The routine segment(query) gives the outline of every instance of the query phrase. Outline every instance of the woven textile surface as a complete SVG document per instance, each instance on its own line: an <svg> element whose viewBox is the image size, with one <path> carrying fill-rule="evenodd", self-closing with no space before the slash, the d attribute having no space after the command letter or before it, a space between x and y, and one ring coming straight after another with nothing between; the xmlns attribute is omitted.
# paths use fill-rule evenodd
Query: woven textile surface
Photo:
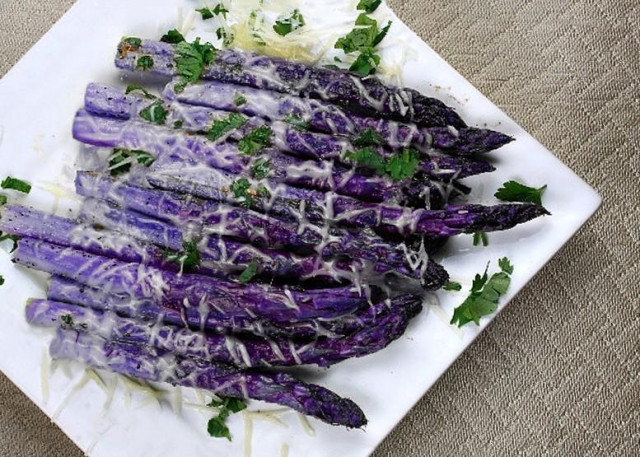
<svg viewBox="0 0 640 457"><path fill-rule="evenodd" d="M399 16L466 78L601 193L605 201L600 211L518 296L412 410L375 453L375 457L552 455L557 456L640 456L640 124L640 1L632 0L388 0ZM83 454L5 377L0 374L0 455L16 457L37 456L79 456ZM4 75L72 4L73 0L25 1L0 1L0 75Z"/></svg>

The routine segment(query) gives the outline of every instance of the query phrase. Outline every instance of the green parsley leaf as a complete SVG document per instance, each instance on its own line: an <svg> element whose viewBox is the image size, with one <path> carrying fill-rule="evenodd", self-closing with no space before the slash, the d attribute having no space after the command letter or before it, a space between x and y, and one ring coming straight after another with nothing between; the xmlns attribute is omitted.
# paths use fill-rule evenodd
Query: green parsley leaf
<svg viewBox="0 0 640 457"><path fill-rule="evenodd" d="M135 84L130 84L132 85L128 85L125 91L125 94L130 94L131 92L140 91L142 92L145 98L151 99L155 99L158 98L154 95L148 92L143 86Z"/></svg>
<svg viewBox="0 0 640 457"><path fill-rule="evenodd" d="M159 125L163 125L166 121L168 111L164 108L163 103L160 99L139 112L140 117L148 121Z"/></svg>
<svg viewBox="0 0 640 457"><path fill-rule="evenodd" d="M358 11L359 10L363 10L367 13L369 14L374 12L380 5L382 1L383 0L360 0L360 1L357 6Z"/></svg>
<svg viewBox="0 0 640 457"><path fill-rule="evenodd" d="M295 9L288 17L280 16L276 21L272 29L280 36L285 36L294 31L304 26L305 25L305 21L303 16L298 9Z"/></svg>
<svg viewBox="0 0 640 457"><path fill-rule="evenodd" d="M356 59L349 68L349 71L359 74L361 76L367 76L375 73L377 68L381 61L380 55L376 54L373 48L364 48L360 53Z"/></svg>
<svg viewBox="0 0 640 457"><path fill-rule="evenodd" d="M386 166L386 172L390 175L393 180L400 181L411 177L415 174L419 161L419 154L414 150L406 149L400 154L394 155L388 162Z"/></svg>
<svg viewBox="0 0 640 457"><path fill-rule="evenodd" d="M218 140L233 130L240 128L246 124L247 120L243 115L235 113L230 113L229 115L221 119L215 121L206 136L211 140L214 141Z"/></svg>
<svg viewBox="0 0 640 457"><path fill-rule="evenodd" d="M532 188L513 180L504 183L502 188L501 188L495 193L495 197L503 201L514 202L523 202L534 203L542 206L542 195L548 186L546 185L539 188Z"/></svg>
<svg viewBox="0 0 640 457"><path fill-rule="evenodd" d="M373 46L377 46L386 36L393 22L389 21L385 27L377 34L375 39L373 43Z"/></svg>
<svg viewBox="0 0 640 457"><path fill-rule="evenodd" d="M0 206L1 206L5 205L8 201L8 199L6 195L2 194L0 194Z"/></svg>
<svg viewBox="0 0 640 457"><path fill-rule="evenodd" d="M139 57L136 64L136 68L143 71L146 71L154 67L154 61L152 57L147 55Z"/></svg>
<svg viewBox="0 0 640 457"><path fill-rule="evenodd" d="M258 273L259 265L258 261L254 259L250 263L240 275L238 278L238 283L245 284L249 282Z"/></svg>
<svg viewBox="0 0 640 457"><path fill-rule="evenodd" d="M4 277L1 274L0 276L0 286L4 285L5 281Z"/></svg>
<svg viewBox="0 0 640 457"><path fill-rule="evenodd" d="M203 8L195 10L201 14L203 20L206 20L210 19L214 17L214 13L208 8Z"/></svg>
<svg viewBox="0 0 640 457"><path fill-rule="evenodd" d="M233 43L234 39L234 35L226 30L225 28L221 27L219 27L216 31L216 35L219 40L222 40L223 44L224 47L228 47Z"/></svg>
<svg viewBox="0 0 640 457"><path fill-rule="evenodd" d="M345 36L337 40L335 47L337 49L341 49L347 54L362 50L368 48L372 48L378 34L377 21L368 17L363 13L356 19L356 24L364 27L355 28Z"/></svg>
<svg viewBox="0 0 640 457"><path fill-rule="evenodd" d="M494 274L488 279L486 269L483 276L477 275L468 298L459 306L454 311L451 324L457 324L459 328L470 322L473 322L479 325L480 318L491 314L496 311L500 297L505 294L509 287L511 282L510 274L502 267L505 267L512 272L513 268L507 258L502 258L499 263L504 270Z"/></svg>
<svg viewBox="0 0 640 457"><path fill-rule="evenodd" d="M229 429L225 423L226 417L219 416L210 419L207 426L207 430L210 436L216 438L225 438L231 441L232 437Z"/></svg>
<svg viewBox="0 0 640 457"><path fill-rule="evenodd" d="M269 174L269 170L270 160L263 158L258 158L252 166L251 170L251 174L253 178L260 180L266 178Z"/></svg>
<svg viewBox="0 0 640 457"><path fill-rule="evenodd" d="M381 145L383 141L383 137L377 132L371 129L366 129L357 137L352 140L352 144L357 147L360 148L377 145Z"/></svg>
<svg viewBox="0 0 640 457"><path fill-rule="evenodd" d="M252 198L249 192L251 185L249 181L245 178L241 178L231 183L230 189L233 194L235 198L240 199L242 203L248 206L252 204Z"/></svg>
<svg viewBox="0 0 640 457"><path fill-rule="evenodd" d="M473 235L473 246L479 246L481 243L484 247L488 246L488 238L486 233L482 232L475 232Z"/></svg>
<svg viewBox="0 0 640 457"><path fill-rule="evenodd" d="M207 404L208 407L219 408L223 408L228 410L232 413L237 413L247 408L246 403L242 399L227 397L219 397L219 399L213 398L209 404Z"/></svg>
<svg viewBox="0 0 640 457"><path fill-rule="evenodd" d="M238 147L241 152L248 155L253 155L271 144L271 139L273 132L271 128L267 126L260 126L250 132L238 142Z"/></svg>
<svg viewBox="0 0 640 457"><path fill-rule="evenodd" d="M198 81L204 70L205 66L211 63L215 57L216 53L216 49L209 43L201 44L199 37L192 43L186 42L181 42L176 45L176 59L177 72L182 81L174 86L174 90L179 93L183 91L186 84Z"/></svg>
<svg viewBox="0 0 640 457"><path fill-rule="evenodd" d="M247 103L247 99L243 96L242 95L238 95L234 100L234 105L237 106L241 106Z"/></svg>
<svg viewBox="0 0 640 457"><path fill-rule="evenodd" d="M173 125L174 129L178 129L182 128L183 124L183 121L181 120L176 120Z"/></svg>
<svg viewBox="0 0 640 457"><path fill-rule="evenodd" d="M183 243L183 251L179 252L167 252L164 256L166 260L176 263L181 266L182 269L191 269L198 266L200 263L201 258L195 241L187 241Z"/></svg>
<svg viewBox="0 0 640 457"><path fill-rule="evenodd" d="M506 258L503 258L499 259L499 266L503 272L510 275L512 274L514 269L510 262L508 258L504 257Z"/></svg>
<svg viewBox="0 0 640 457"><path fill-rule="evenodd" d="M351 161L361 166L371 169L380 175L384 174L386 170L387 164L384 158L376 151L371 147L364 147L353 152L349 152L344 156Z"/></svg>
<svg viewBox="0 0 640 457"><path fill-rule="evenodd" d="M213 13L216 15L222 15L225 20L227 16L227 13L229 13L229 11L223 4L219 3L213 9Z"/></svg>
<svg viewBox="0 0 640 457"><path fill-rule="evenodd" d="M448 291L459 291L462 289L462 285L460 283L451 281L447 281L443 286L443 290Z"/></svg>
<svg viewBox="0 0 640 457"><path fill-rule="evenodd" d="M28 183L22 180L8 176L0 184L1 189L11 189L20 192L28 194L31 189L31 185Z"/></svg>
<svg viewBox="0 0 640 457"><path fill-rule="evenodd" d="M300 131L308 131L310 126L309 123L300 117L293 114L290 114L285 117L284 122L285 122L291 125L295 128Z"/></svg>
<svg viewBox="0 0 640 457"><path fill-rule="evenodd" d="M111 175L114 176L130 171L131 165L135 162L148 167L155 161L154 157L150 154L141 150L131 150L120 148L114 148L109 159L109 170Z"/></svg>
<svg viewBox="0 0 640 457"><path fill-rule="evenodd" d="M136 50L141 46L142 42L143 41L139 38L135 37L128 37L123 40L123 41L128 44L131 48L131 50Z"/></svg>
<svg viewBox="0 0 640 457"><path fill-rule="evenodd" d="M178 44L176 43L184 42L185 40L184 36L176 29L171 29L173 30L170 30L165 34L161 37L160 41L173 44Z"/></svg>

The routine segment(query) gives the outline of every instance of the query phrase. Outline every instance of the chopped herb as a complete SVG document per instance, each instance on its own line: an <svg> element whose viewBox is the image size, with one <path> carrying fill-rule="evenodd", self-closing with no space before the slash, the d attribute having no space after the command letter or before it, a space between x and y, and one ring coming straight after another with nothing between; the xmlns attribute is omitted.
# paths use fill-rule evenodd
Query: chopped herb
<svg viewBox="0 0 640 457"><path fill-rule="evenodd" d="M7 240L11 240L13 243L12 248L9 253L12 253L17 249L20 238L20 236L7 234L5 235L0 236L0 242Z"/></svg>
<svg viewBox="0 0 640 457"><path fill-rule="evenodd" d="M138 59L136 64L136 68L143 71L146 71L154 67L154 61L152 57L147 55L148 56L143 56Z"/></svg>
<svg viewBox="0 0 640 457"><path fill-rule="evenodd" d="M377 132L371 129L366 129L357 137L352 141L353 145L359 148L370 146L379 145L383 143L383 137Z"/></svg>
<svg viewBox="0 0 640 457"><path fill-rule="evenodd" d="M259 265L258 261L254 259L250 263L240 275L238 278L238 283L245 284L255 277L258 272Z"/></svg>
<svg viewBox="0 0 640 457"><path fill-rule="evenodd" d="M375 73L377 68L381 61L380 55L376 54L373 48L364 48L360 53L356 59L349 68L349 71L356 73L362 76L367 76Z"/></svg>
<svg viewBox="0 0 640 457"><path fill-rule="evenodd" d="M509 287L511 282L510 274L514 271L512 266L507 258L503 258L498 261L501 271L494 274L489 278L487 273L489 265L488 264L483 275L477 274L473 282L469 297L459 306L455 310L450 324L456 324L461 327L472 321L478 325L481 317L491 314L496 311L500 297L505 294Z"/></svg>
<svg viewBox="0 0 640 457"><path fill-rule="evenodd" d="M22 180L8 176L0 183L0 187L4 189L11 189L20 192L28 194L31 189L31 185L28 183Z"/></svg>
<svg viewBox="0 0 640 457"><path fill-rule="evenodd" d="M539 188L531 188L516 181L512 180L503 184L503 187L496 192L495 197L503 201L514 202L524 202L535 203L541 206L542 202L541 199L543 194L547 187L546 185Z"/></svg>
<svg viewBox="0 0 640 457"><path fill-rule="evenodd" d="M346 154L346 158L361 166L374 170L377 174L382 175L385 173L387 164L384 158L376 151L370 147L366 147L358 149L354 152L349 152Z"/></svg>
<svg viewBox="0 0 640 457"><path fill-rule="evenodd" d="M229 11L223 4L219 3L213 9L213 13L216 15L222 15L225 20L227 16L227 13L229 13Z"/></svg>
<svg viewBox="0 0 640 457"><path fill-rule="evenodd" d="M443 286L443 290L448 291L459 291L462 289L462 285L460 283L451 281L447 281Z"/></svg>
<svg viewBox="0 0 640 457"><path fill-rule="evenodd" d="M244 96L240 95L234 99L234 105L237 106L241 106L247 103L247 99Z"/></svg>
<svg viewBox="0 0 640 457"><path fill-rule="evenodd" d="M220 415L210 419L207 426L207 430L210 436L216 438L225 438L231 441L232 437L229 429L225 423L226 417Z"/></svg>
<svg viewBox="0 0 640 457"><path fill-rule="evenodd" d="M288 123L298 130L301 131L308 131L310 126L309 123L300 117L293 114L290 114L285 117L284 122Z"/></svg>
<svg viewBox="0 0 640 457"><path fill-rule="evenodd" d="M359 10L363 10L367 13L373 13L380 5L382 1L383 0L360 0L360 1L357 6L358 11Z"/></svg>
<svg viewBox="0 0 640 457"><path fill-rule="evenodd" d="M217 416L209 420L207 428L209 434L213 437L221 437L226 438L231 442L231 434L225 422L228 417L233 413L237 413L243 410L247 407L243 400L234 398L222 397L219 399L212 399L210 403L206 406L214 408L219 408L219 412Z"/></svg>
<svg viewBox="0 0 640 457"><path fill-rule="evenodd" d="M219 27L216 31L216 35L219 40L222 40L223 44L224 47L228 47L233 43L234 39L234 38L233 34L229 33L225 28L221 27Z"/></svg>
<svg viewBox="0 0 640 457"><path fill-rule="evenodd" d="M406 149L400 154L394 155L388 162L386 166L386 172L390 175L393 180L400 181L411 177L415 174L419 161L419 154L415 151L410 149Z"/></svg>
<svg viewBox="0 0 640 457"><path fill-rule="evenodd" d="M151 165L154 161L154 157L150 154L141 150L131 150L119 148L114 148L109 160L109 170L111 175L114 176L130 171L132 163L136 162L147 167Z"/></svg>
<svg viewBox="0 0 640 457"><path fill-rule="evenodd" d="M73 318L71 314L68 314L60 316L60 321L61 319L62 323L66 325L66 326L73 327L74 323L74 322Z"/></svg>
<svg viewBox="0 0 640 457"><path fill-rule="evenodd" d="M216 49L209 43L201 44L199 37L192 43L186 42L181 42L176 45L176 58L177 72L181 78L181 82L175 85L174 90L179 93L183 91L186 84L196 82L201 76L205 66L211 63L215 57L216 53Z"/></svg>
<svg viewBox="0 0 640 457"><path fill-rule="evenodd" d="M254 163L251 169L251 173L252 177L259 180L263 179L267 177L269 173L269 167L270 163L268 159L262 158L258 158Z"/></svg>
<svg viewBox="0 0 640 457"><path fill-rule="evenodd" d="M266 46L266 43L262 37L258 32L258 12L254 9L250 14L247 24L251 31L251 35L255 43L260 46ZM264 24L264 18L261 18L260 25Z"/></svg>
<svg viewBox="0 0 640 457"><path fill-rule="evenodd" d="M7 196L3 194L0 194L0 206L2 206L6 204L8 200Z"/></svg>
<svg viewBox="0 0 640 457"><path fill-rule="evenodd" d="M5 281L4 277L1 274L0 277L0 286L3 285L4 285Z"/></svg>
<svg viewBox="0 0 640 457"><path fill-rule="evenodd" d="M161 37L160 41L168 43L175 44L182 42L186 41L185 40L184 36L177 30L175 29L171 29L173 30L169 30L166 34Z"/></svg>
<svg viewBox="0 0 640 457"><path fill-rule="evenodd" d="M130 94L131 92L140 91L142 92L145 98L151 99L155 99L158 98L154 95L150 93L143 87L139 85L135 84L130 84L132 85L128 85L125 91L125 94Z"/></svg>
<svg viewBox="0 0 640 457"><path fill-rule="evenodd" d="M473 235L473 245L478 247L481 243L484 247L488 246L488 238L486 233L482 232L475 232Z"/></svg>
<svg viewBox="0 0 640 457"><path fill-rule="evenodd" d="M208 8L203 8L195 10L201 14L203 20L206 20L210 19L214 17L214 13Z"/></svg>
<svg viewBox="0 0 640 457"><path fill-rule="evenodd" d="M176 263L181 266L182 269L191 269L198 266L200 263L200 254L198 250L197 245L194 241L187 241L183 243L183 251L177 252L167 252L164 256L166 260Z"/></svg>
<svg viewBox="0 0 640 457"><path fill-rule="evenodd" d="M174 129L178 129L182 128L183 124L183 121L181 120L176 120L173 125Z"/></svg>
<svg viewBox="0 0 640 457"><path fill-rule="evenodd" d="M148 121L159 125L163 125L165 123L168 112L164 107L162 101L159 100L140 111L140 117Z"/></svg>
<svg viewBox="0 0 640 457"><path fill-rule="evenodd" d="M276 21L273 28L276 33L281 36L285 36L294 31L304 26L305 24L304 18L298 9L295 9L288 17L280 16Z"/></svg>
<svg viewBox="0 0 640 457"><path fill-rule="evenodd" d="M378 24L376 20L363 13L358 16L355 23L356 27L345 36L337 40L334 48L341 49L347 54L358 52L360 53L349 69L349 70L365 76L375 73L377 67L381 60L379 55L375 53L374 49L384 38L387 34L391 26L391 21L381 30L378 29Z"/></svg>
<svg viewBox="0 0 640 457"><path fill-rule="evenodd" d="M132 49L136 49L140 47L143 41L139 38L133 37L128 37L123 40L123 41L129 45Z"/></svg>
<svg viewBox="0 0 640 457"><path fill-rule="evenodd" d="M379 32L375 39L373 43L373 46L377 46L386 36L393 22L389 21L385 27Z"/></svg>
<svg viewBox="0 0 640 457"><path fill-rule="evenodd" d="M250 132L238 142L238 147L241 152L248 155L252 155L263 149L271 144L271 138L273 133L271 128L267 126L260 126Z"/></svg>
<svg viewBox="0 0 640 457"><path fill-rule="evenodd" d="M242 114L232 113L227 116L214 122L211 128L207 134L207 136L210 140L215 141L221 138L228 133L245 125L247 120Z"/></svg>
<svg viewBox="0 0 640 457"><path fill-rule="evenodd" d="M252 202L252 198L249 192L251 187L251 183L245 178L240 178L232 183L230 187L231 192L233 193L234 197L240 199L242 204L250 205Z"/></svg>

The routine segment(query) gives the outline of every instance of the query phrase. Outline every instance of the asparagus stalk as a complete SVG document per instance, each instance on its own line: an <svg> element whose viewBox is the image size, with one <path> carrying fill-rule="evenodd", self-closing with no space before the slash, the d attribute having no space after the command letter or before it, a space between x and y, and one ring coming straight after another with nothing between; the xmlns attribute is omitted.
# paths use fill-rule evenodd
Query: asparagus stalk
<svg viewBox="0 0 640 457"><path fill-rule="evenodd" d="M202 77L208 79L297 95L320 99L340 105L345 109L378 117L394 119L426 125L451 125L462 128L465 124L456 112L439 100L425 96L413 89L395 87L383 84L378 78L362 78L351 73L323 68L235 50L223 50L216 53L214 61L205 68ZM137 60L144 55L151 55L155 64L148 70L153 73L168 76L177 76L178 70L175 62L176 52L174 45L144 39L139 47L133 47L124 41L119 44L115 63L118 68L137 71Z"/></svg>
<svg viewBox="0 0 640 457"><path fill-rule="evenodd" d="M289 407L301 413L315 417L330 424L341 425L351 428L363 427L367 422L363 413L355 403L317 385L303 383L292 376L284 373L269 373L252 370L241 370L230 365L182 357L171 353L137 345L105 340L93 335L60 329L50 347L50 353L53 359L66 359L79 361L96 368L107 369L136 378L167 383L180 386L201 388L227 397L256 399Z"/></svg>
<svg viewBox="0 0 640 457"><path fill-rule="evenodd" d="M322 317L337 317L354 311L366 305L367 299L350 288L321 289L302 291L257 284L237 284L199 275L179 275L138 264L127 263L23 237L19 242L13 260L19 264L52 274L61 275L88 286L103 288L107 293L122 294L141 299L155 299L161 306L179 310L196 308L203 317L209 314L245 317L259 316L282 322ZM371 299L375 302L379 297L379 292L373 288Z"/></svg>
<svg viewBox="0 0 640 457"><path fill-rule="evenodd" d="M350 358L365 356L381 350L403 334L409 322L421 309L421 299L409 296L402 296L394 299L390 305L389 312L379 318L374 326L360 330L341 338L321 338L310 343L301 343L286 339L268 339L215 334L195 331L183 328L159 324L149 325L138 320L122 318L110 312L101 312L65 303L43 300L32 300L28 305L26 311L27 322L33 325L68 328L96 335L108 340L117 340L150 346L184 356L195 357L210 361L228 363L242 368L305 365L314 364L325 367Z"/></svg>

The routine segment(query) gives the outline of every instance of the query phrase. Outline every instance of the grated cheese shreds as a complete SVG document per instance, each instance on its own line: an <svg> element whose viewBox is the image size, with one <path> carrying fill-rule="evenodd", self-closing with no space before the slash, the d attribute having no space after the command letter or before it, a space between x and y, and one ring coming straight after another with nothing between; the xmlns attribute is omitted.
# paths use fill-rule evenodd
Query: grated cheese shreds
<svg viewBox="0 0 640 457"><path fill-rule="evenodd" d="M47 350L43 350L41 361L41 387L43 402L45 405L48 403L50 395L50 388L49 384L50 376L50 361Z"/></svg>
<svg viewBox="0 0 640 457"><path fill-rule="evenodd" d="M252 446L253 424L252 419L245 413L243 416L245 425L244 432L244 457L251 457L252 451Z"/></svg>
<svg viewBox="0 0 640 457"><path fill-rule="evenodd" d="M307 417L300 413L297 413L300 422L306 434L312 437L316 435L315 431L309 422L307 418Z"/></svg>
<svg viewBox="0 0 640 457"><path fill-rule="evenodd" d="M281 447L281 457L288 457L289 455L289 446L287 443L283 443Z"/></svg>
<svg viewBox="0 0 640 457"><path fill-rule="evenodd" d="M279 418L269 411L248 411L246 414L250 416L251 419L256 420L263 420L274 424L284 428L288 428L288 425Z"/></svg>

